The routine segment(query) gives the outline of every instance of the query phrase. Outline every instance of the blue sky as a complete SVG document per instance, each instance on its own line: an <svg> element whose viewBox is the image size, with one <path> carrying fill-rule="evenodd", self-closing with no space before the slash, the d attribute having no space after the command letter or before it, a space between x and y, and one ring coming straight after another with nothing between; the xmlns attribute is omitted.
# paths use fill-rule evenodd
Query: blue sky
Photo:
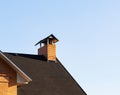
<svg viewBox="0 0 120 95"><path fill-rule="evenodd" d="M36 54L38 47L33 46L35 43L52 33L60 40L57 44L57 56L70 73L86 92L89 95L120 95L120 55L120 0L1 0L0 3L0 50L8 52L16 52L25 53Z"/></svg>

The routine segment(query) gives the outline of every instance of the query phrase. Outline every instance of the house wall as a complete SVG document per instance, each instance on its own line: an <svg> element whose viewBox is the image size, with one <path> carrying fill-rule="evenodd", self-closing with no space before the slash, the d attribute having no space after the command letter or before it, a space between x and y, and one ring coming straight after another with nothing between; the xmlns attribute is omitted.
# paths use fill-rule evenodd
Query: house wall
<svg viewBox="0 0 120 95"><path fill-rule="evenodd" d="M0 90L1 88L0 92L1 91L0 95L17 95L17 75L15 71L2 59L0 57Z"/></svg>
<svg viewBox="0 0 120 95"><path fill-rule="evenodd" d="M8 77L4 76L0 76L0 95L7 95L8 89Z"/></svg>

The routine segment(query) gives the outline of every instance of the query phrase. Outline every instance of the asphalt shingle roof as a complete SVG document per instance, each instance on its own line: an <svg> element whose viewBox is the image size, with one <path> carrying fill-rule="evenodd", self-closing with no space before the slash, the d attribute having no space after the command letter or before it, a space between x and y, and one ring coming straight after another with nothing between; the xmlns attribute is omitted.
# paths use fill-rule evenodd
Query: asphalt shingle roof
<svg viewBox="0 0 120 95"><path fill-rule="evenodd" d="M57 60L56 62L52 62L52 61L47 62L47 61L44 56L28 54L10 53L4 53L6 52L2 53L7 57L17 66L26 74L33 80L28 84L23 86L22 86L18 88L18 95L86 95L86 94L76 81L73 78L60 62L57 58Z"/></svg>

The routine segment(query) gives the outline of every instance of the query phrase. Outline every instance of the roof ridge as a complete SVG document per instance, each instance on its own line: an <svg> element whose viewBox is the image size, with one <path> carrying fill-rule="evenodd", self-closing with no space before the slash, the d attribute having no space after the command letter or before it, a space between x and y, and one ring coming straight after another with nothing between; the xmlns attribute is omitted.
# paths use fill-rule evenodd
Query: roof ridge
<svg viewBox="0 0 120 95"><path fill-rule="evenodd" d="M36 54L32 54L26 53L22 53L10 52L2 52L8 54L13 54L24 55L38 55Z"/></svg>

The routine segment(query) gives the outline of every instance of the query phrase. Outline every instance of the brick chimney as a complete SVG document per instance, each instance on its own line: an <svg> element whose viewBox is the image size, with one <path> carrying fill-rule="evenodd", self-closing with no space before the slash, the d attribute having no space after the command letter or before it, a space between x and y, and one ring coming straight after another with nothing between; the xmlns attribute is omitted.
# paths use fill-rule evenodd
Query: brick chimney
<svg viewBox="0 0 120 95"><path fill-rule="evenodd" d="M38 50L38 55L44 55L47 59L49 61L56 61L56 44L55 43L59 41L52 33L51 35L40 41L36 44L35 43L35 47L36 45L40 44L40 48Z"/></svg>

